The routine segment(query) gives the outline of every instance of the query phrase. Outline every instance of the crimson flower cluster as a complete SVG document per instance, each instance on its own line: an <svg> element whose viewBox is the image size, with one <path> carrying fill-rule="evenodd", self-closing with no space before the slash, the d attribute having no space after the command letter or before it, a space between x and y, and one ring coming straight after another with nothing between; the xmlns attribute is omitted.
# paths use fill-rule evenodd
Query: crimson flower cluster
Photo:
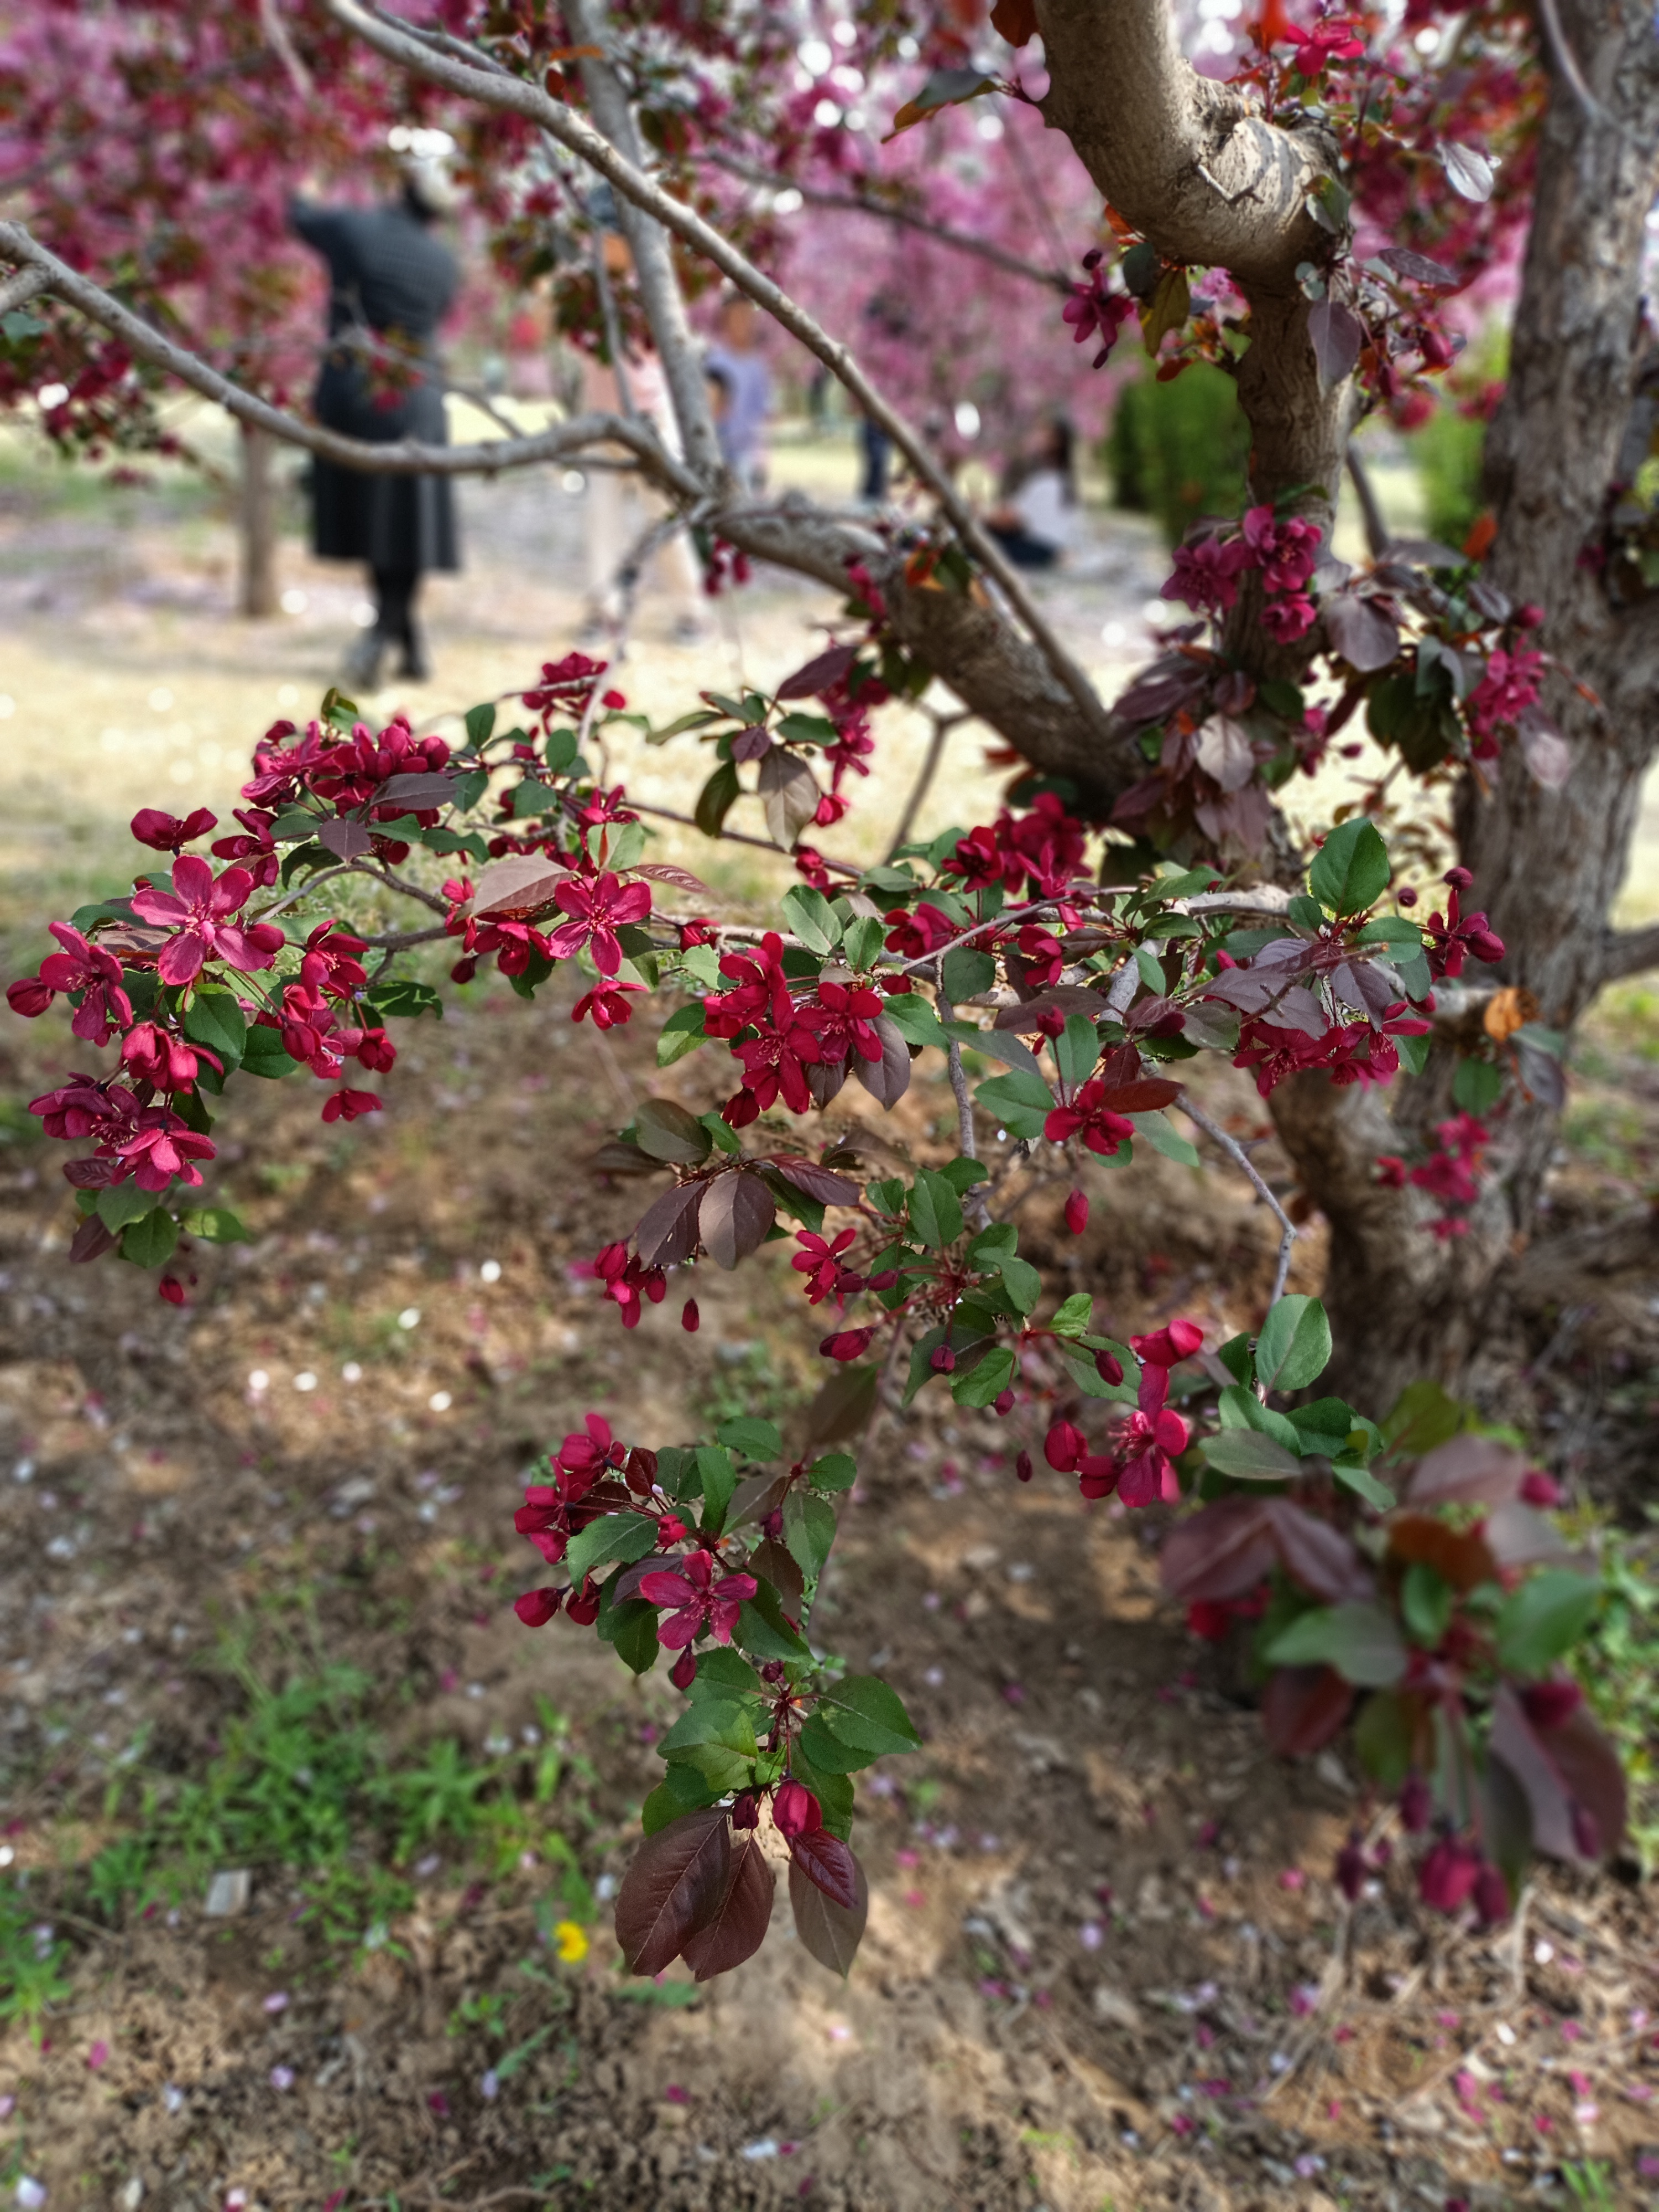
<svg viewBox="0 0 1659 2212"><path fill-rule="evenodd" d="M1044 1456L1057 1472L1078 1474L1082 1496L1093 1500L1116 1493L1127 1507L1142 1507L1159 1501L1176 1503L1182 1494L1173 1458L1186 1449L1191 1433L1187 1420L1167 1407L1170 1370L1199 1350L1202 1341L1202 1328L1188 1319L1176 1319L1157 1332L1131 1339L1131 1346L1140 1364L1137 1406L1115 1433L1109 1450L1091 1454L1083 1432L1067 1419L1054 1422L1045 1438ZM1114 1383L1122 1379L1120 1364L1108 1354L1101 1370Z"/></svg>
<svg viewBox="0 0 1659 2212"><path fill-rule="evenodd" d="M1262 629L1279 643L1293 642L1305 635L1316 619L1316 608L1307 592L1320 556L1321 534L1316 525L1297 516L1279 520L1272 505L1261 504L1247 510L1237 534L1206 525L1196 530L1174 554L1174 571L1161 589L1164 599L1181 601L1197 611L1219 615L1237 602L1239 576L1249 570L1261 572L1266 596L1260 618Z"/></svg>
<svg viewBox="0 0 1659 2212"><path fill-rule="evenodd" d="M705 1030L712 1036L730 1040L744 1071L739 1089L722 1109L723 1118L734 1130L747 1126L781 1098L790 1112L805 1113L814 1103L809 1070L844 1063L854 1054L871 1064L881 1060L883 1046L875 1025L883 994L871 984L819 981L811 1000L798 1003L782 966L783 941L777 933L769 931L753 953L727 952L720 968L730 988L703 999Z"/></svg>
<svg viewBox="0 0 1659 2212"><path fill-rule="evenodd" d="M1485 963L1494 963L1503 959L1505 946L1491 928L1484 910L1465 916L1461 912L1461 895L1473 886L1473 876L1468 869L1456 866L1443 878L1450 887L1444 914L1436 910L1423 927L1425 949L1435 979L1458 980L1470 955Z"/></svg>
<svg viewBox="0 0 1659 2212"><path fill-rule="evenodd" d="M1479 1177L1492 1133L1483 1122L1466 1111L1436 1124L1436 1146L1425 1159L1411 1167L1398 1155L1380 1155L1377 1160L1378 1180L1391 1188L1410 1186L1424 1190L1438 1202L1442 1210L1427 1225L1443 1241L1467 1233L1469 1213L1480 1194Z"/></svg>
<svg viewBox="0 0 1659 2212"><path fill-rule="evenodd" d="M1111 289L1102 250L1093 248L1081 258L1086 280L1073 283L1070 295L1062 309L1062 320L1072 327L1074 344L1099 340L1100 343L1091 365L1097 370L1105 364L1135 303L1127 292Z"/></svg>

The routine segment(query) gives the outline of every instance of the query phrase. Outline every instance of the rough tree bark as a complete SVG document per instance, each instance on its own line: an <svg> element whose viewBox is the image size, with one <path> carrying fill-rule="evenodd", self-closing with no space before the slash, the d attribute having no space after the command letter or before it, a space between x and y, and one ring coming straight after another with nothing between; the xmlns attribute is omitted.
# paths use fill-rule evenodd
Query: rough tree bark
<svg viewBox="0 0 1659 2212"><path fill-rule="evenodd" d="M274 442L269 432L255 425L241 425L239 497L239 528L240 562L239 603L243 616L261 619L273 617L277 609L276 564L276 530Z"/></svg>

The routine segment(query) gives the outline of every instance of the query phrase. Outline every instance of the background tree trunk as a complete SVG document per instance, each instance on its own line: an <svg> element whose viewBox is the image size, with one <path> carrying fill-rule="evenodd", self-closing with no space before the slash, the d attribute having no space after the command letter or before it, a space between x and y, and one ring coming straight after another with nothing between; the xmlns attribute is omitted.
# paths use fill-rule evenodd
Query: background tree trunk
<svg viewBox="0 0 1659 2212"><path fill-rule="evenodd" d="M1495 976L1534 994L1547 1026L1569 1031L1607 977L1607 920L1627 868L1643 778L1659 744L1659 600L1616 605L1601 558L1607 514L1644 362L1641 287L1644 223L1659 184L1659 45L1645 0L1623 0L1612 12L1566 0L1564 29L1606 114L1592 120L1557 74L1539 149L1539 191L1514 323L1509 387L1489 438L1487 474L1498 531L1486 574L1515 599L1546 607L1543 641L1598 698L1587 702L1568 680L1553 678L1544 700L1573 751L1571 775L1559 792L1540 787L1510 749L1492 789L1468 777L1455 807L1461 859L1475 877L1468 903L1486 908L1507 950ZM1273 1116L1305 1190L1330 1219L1333 1237L1326 1295L1340 1351L1332 1387L1379 1411L1417 1374L1458 1385L1497 1314L1506 1269L1527 1241L1559 1118L1547 1104L1516 1103L1494 1124L1493 1176L1463 1237L1437 1240L1425 1225L1434 1209L1422 1194L1380 1188L1374 1166L1379 1152L1406 1152L1450 1111L1455 1044L1439 1039L1423 1078L1401 1085L1391 1121L1382 1097L1306 1076L1279 1088Z"/></svg>
<svg viewBox="0 0 1659 2212"><path fill-rule="evenodd" d="M267 619L277 612L276 564L276 498L274 470L274 441L268 432L250 424L240 425L241 458L239 508L240 569L239 605L243 616Z"/></svg>

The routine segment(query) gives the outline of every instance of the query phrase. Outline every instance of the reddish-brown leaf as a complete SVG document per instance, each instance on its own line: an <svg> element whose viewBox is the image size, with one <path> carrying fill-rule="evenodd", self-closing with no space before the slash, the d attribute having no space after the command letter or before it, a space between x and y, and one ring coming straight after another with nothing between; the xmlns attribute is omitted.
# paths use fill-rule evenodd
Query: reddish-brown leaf
<svg viewBox="0 0 1659 2212"><path fill-rule="evenodd" d="M555 891L570 871L552 866L544 856L532 854L508 854L489 864L477 880L472 909L475 916L524 919L542 913L553 904Z"/></svg>
<svg viewBox="0 0 1659 2212"><path fill-rule="evenodd" d="M773 1162L779 1174L794 1188L824 1206L849 1206L857 1204L860 1194L855 1182L811 1161L793 1156L778 1156Z"/></svg>
<svg viewBox="0 0 1659 2212"><path fill-rule="evenodd" d="M1346 1717L1354 1693L1352 1686L1328 1666L1279 1668L1270 1675L1262 1696L1261 1711L1264 1732L1271 1748L1280 1756L1303 1755L1317 1750L1334 1737Z"/></svg>
<svg viewBox="0 0 1659 2212"><path fill-rule="evenodd" d="M729 1532L747 1521L762 1518L781 1505L789 1481L787 1474L767 1473L746 1478L738 1485L726 1513L724 1527Z"/></svg>
<svg viewBox="0 0 1659 2212"><path fill-rule="evenodd" d="M1287 1573L1311 1594L1329 1604L1370 1597L1375 1587L1372 1577L1349 1539L1334 1528L1282 1497L1264 1501L1263 1509L1272 1522L1280 1559Z"/></svg>
<svg viewBox="0 0 1659 2212"><path fill-rule="evenodd" d="M1457 1531L1432 1515L1407 1511L1397 1515L1387 1524L1390 1553L1407 1563L1427 1565L1460 1593L1498 1579L1498 1564L1480 1530Z"/></svg>
<svg viewBox="0 0 1659 2212"><path fill-rule="evenodd" d="M1591 1863L1595 1856L1581 1850L1571 1814L1575 1802L1592 1817L1600 1856L1612 1856L1623 1839L1626 1814L1626 1784L1616 1750L1582 1704L1559 1726L1542 1729L1531 1721L1512 1683L1501 1683L1494 1702L1491 1748L1516 1775L1528 1800L1535 1847L1550 1856L1575 1863Z"/></svg>
<svg viewBox="0 0 1659 2212"><path fill-rule="evenodd" d="M684 1942L681 1953L698 1983L738 1966L758 1950L767 1931L774 1905L775 1875L751 1836L733 1849L726 1892L714 1914Z"/></svg>
<svg viewBox="0 0 1659 2212"><path fill-rule="evenodd" d="M842 1365L822 1386L808 1407L805 1419L802 1456L810 1457L832 1444L860 1435L867 1424L875 1403L878 1373L874 1366Z"/></svg>
<svg viewBox="0 0 1659 2212"><path fill-rule="evenodd" d="M1623 1843L1627 1812L1627 1790L1625 1773L1617 1753L1585 1705L1581 1705L1559 1727L1538 1730L1539 1737L1577 1802L1594 1817L1601 1856L1612 1856Z"/></svg>
<svg viewBox="0 0 1659 2212"><path fill-rule="evenodd" d="M705 1187L698 1217L700 1237L710 1256L724 1269L730 1270L761 1244L775 1219L775 1202L759 1176L740 1169L720 1175Z"/></svg>
<svg viewBox="0 0 1659 2212"><path fill-rule="evenodd" d="M410 809L422 811L447 805L454 796L455 778L447 774L416 771L396 775L388 779L376 794L377 802L397 802Z"/></svg>
<svg viewBox="0 0 1659 2212"><path fill-rule="evenodd" d="M1104 995L1075 985L1060 985L1042 991L1023 1004L1000 1008L992 1024L995 1030L1023 1035L1036 1033L1042 1027L1042 1017L1052 1012L1066 1017L1075 1013L1097 1021L1106 1010Z"/></svg>
<svg viewBox="0 0 1659 2212"><path fill-rule="evenodd" d="M1100 1103L1107 1111L1126 1115L1154 1111L1173 1103L1181 1095L1182 1085L1164 1079L1142 1079L1133 1082L1107 1087Z"/></svg>
<svg viewBox="0 0 1659 2212"><path fill-rule="evenodd" d="M713 902L720 896L691 872L678 865L660 862L638 862L629 869L629 874L665 883L701 900Z"/></svg>
<svg viewBox="0 0 1659 2212"><path fill-rule="evenodd" d="M1037 33L1038 25L1034 0L996 0L990 12L991 25L1009 45L1018 47L1027 42Z"/></svg>
<svg viewBox="0 0 1659 2212"><path fill-rule="evenodd" d="M1212 1503L1171 1530L1159 1553L1160 1575L1165 1592L1180 1601L1218 1601L1243 1595L1255 1586L1271 1568L1276 1553L1272 1525L1264 1501L1247 1497L1229 1497Z"/></svg>
<svg viewBox="0 0 1659 2212"><path fill-rule="evenodd" d="M1125 1044L1115 1048L1105 1054L1095 1073L1098 1079L1109 1088L1126 1085L1139 1079L1139 1053L1133 1045Z"/></svg>
<svg viewBox="0 0 1659 2212"><path fill-rule="evenodd" d="M868 1890L864 1870L854 1858L855 1895L850 1909L836 1903L820 1889L793 1856L789 1868L789 1893L798 1936L811 1957L844 1978L850 1970L867 1921Z"/></svg>
<svg viewBox="0 0 1659 2212"><path fill-rule="evenodd" d="M747 1570L771 1584L777 1592L787 1616L799 1620L805 1593L804 1577L800 1568L785 1546L768 1539L758 1547L747 1561Z"/></svg>
<svg viewBox="0 0 1659 2212"><path fill-rule="evenodd" d="M854 1054L851 1063L860 1083L884 1110L890 1110L908 1088L911 1074L911 1060L906 1040L889 1016L878 1015L875 1025L883 1049L881 1060L871 1062Z"/></svg>
<svg viewBox="0 0 1659 2212"><path fill-rule="evenodd" d="M623 1879L616 1904L616 1933L629 1972L651 1977L665 1969L679 1954L689 1939L712 1919L725 1898L732 1856L730 1831L725 1809L716 1808L690 1812L669 1823L641 1845Z"/></svg>
<svg viewBox="0 0 1659 2212"><path fill-rule="evenodd" d="M1544 1564L1567 1565L1581 1563L1581 1556L1567 1543L1551 1520L1518 1500L1496 1506L1486 1521L1483 1536L1498 1567L1507 1569Z"/></svg>
<svg viewBox="0 0 1659 2212"><path fill-rule="evenodd" d="M849 1912L857 1910L860 1893L860 1869L849 1846L824 1829L791 1837L789 1844L792 1860L830 1900Z"/></svg>
<svg viewBox="0 0 1659 2212"><path fill-rule="evenodd" d="M857 647L852 645L836 645L823 652L782 681L775 690L775 699L781 702L815 696L842 681L856 657Z"/></svg>
<svg viewBox="0 0 1659 2212"><path fill-rule="evenodd" d="M1455 1437L1426 1453L1419 1462L1406 1494L1414 1505L1443 1504L1455 1502L1499 1504L1515 1498L1528 1463L1522 1455L1488 1437L1468 1435Z"/></svg>
<svg viewBox="0 0 1659 2212"><path fill-rule="evenodd" d="M373 849L373 838L368 827L361 821L353 817L339 817L322 823L317 833L319 842L341 860L348 861Z"/></svg>
<svg viewBox="0 0 1659 2212"><path fill-rule="evenodd" d="M660 1195L641 1218L635 1233L638 1255L645 1266L668 1266L689 1261L696 1249L698 1216L705 1187L702 1183L695 1182L674 1188Z"/></svg>

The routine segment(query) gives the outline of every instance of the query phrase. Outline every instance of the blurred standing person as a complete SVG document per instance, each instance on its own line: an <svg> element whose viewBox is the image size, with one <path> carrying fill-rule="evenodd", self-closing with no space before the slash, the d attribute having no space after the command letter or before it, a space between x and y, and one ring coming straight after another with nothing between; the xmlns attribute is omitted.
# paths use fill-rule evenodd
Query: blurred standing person
<svg viewBox="0 0 1659 2212"><path fill-rule="evenodd" d="M708 369L725 377L728 398L717 429L723 456L744 492L757 493L765 487L768 460L765 434L772 407L771 376L757 342L759 327L754 305L744 294L730 291L720 302L715 340L705 356Z"/></svg>
<svg viewBox="0 0 1659 2212"><path fill-rule="evenodd" d="M1034 569L1054 568L1075 539L1078 512L1073 455L1074 437L1069 420L1056 413L1043 422L1032 447L1007 473L1003 502L986 518L986 528L1016 566Z"/></svg>
<svg viewBox="0 0 1659 2212"><path fill-rule="evenodd" d="M651 524L637 474L623 468L601 466L587 470L585 522L586 607L581 635L586 642L616 635L623 620L636 579L623 576L624 566ZM630 411L650 422L668 451L678 458L683 448L660 357L647 339L623 344L621 367L582 354L583 410L624 416ZM695 644L708 635L701 568L686 529L680 525L654 550L653 562L673 616L673 635L679 643ZM631 251L617 226L614 196L608 184L600 185L589 198L588 211L599 232L599 278L606 286L631 270ZM606 325L620 333L620 316L606 312Z"/></svg>
<svg viewBox="0 0 1659 2212"><path fill-rule="evenodd" d="M458 195L440 159L409 158L399 200L376 209L321 207L298 197L289 205L291 228L326 262L331 279L327 350L313 404L319 422L344 434L378 444L410 439L434 446L448 442L436 333L459 289L458 261L434 228L456 205ZM312 470L313 550L322 559L362 561L369 568L376 617L348 654L344 680L356 689L374 690L387 650L400 650L399 675L426 681L432 671L414 610L422 574L460 567L453 484L447 477L368 474L318 457ZM394 349L380 363L373 359L375 337Z"/></svg>

